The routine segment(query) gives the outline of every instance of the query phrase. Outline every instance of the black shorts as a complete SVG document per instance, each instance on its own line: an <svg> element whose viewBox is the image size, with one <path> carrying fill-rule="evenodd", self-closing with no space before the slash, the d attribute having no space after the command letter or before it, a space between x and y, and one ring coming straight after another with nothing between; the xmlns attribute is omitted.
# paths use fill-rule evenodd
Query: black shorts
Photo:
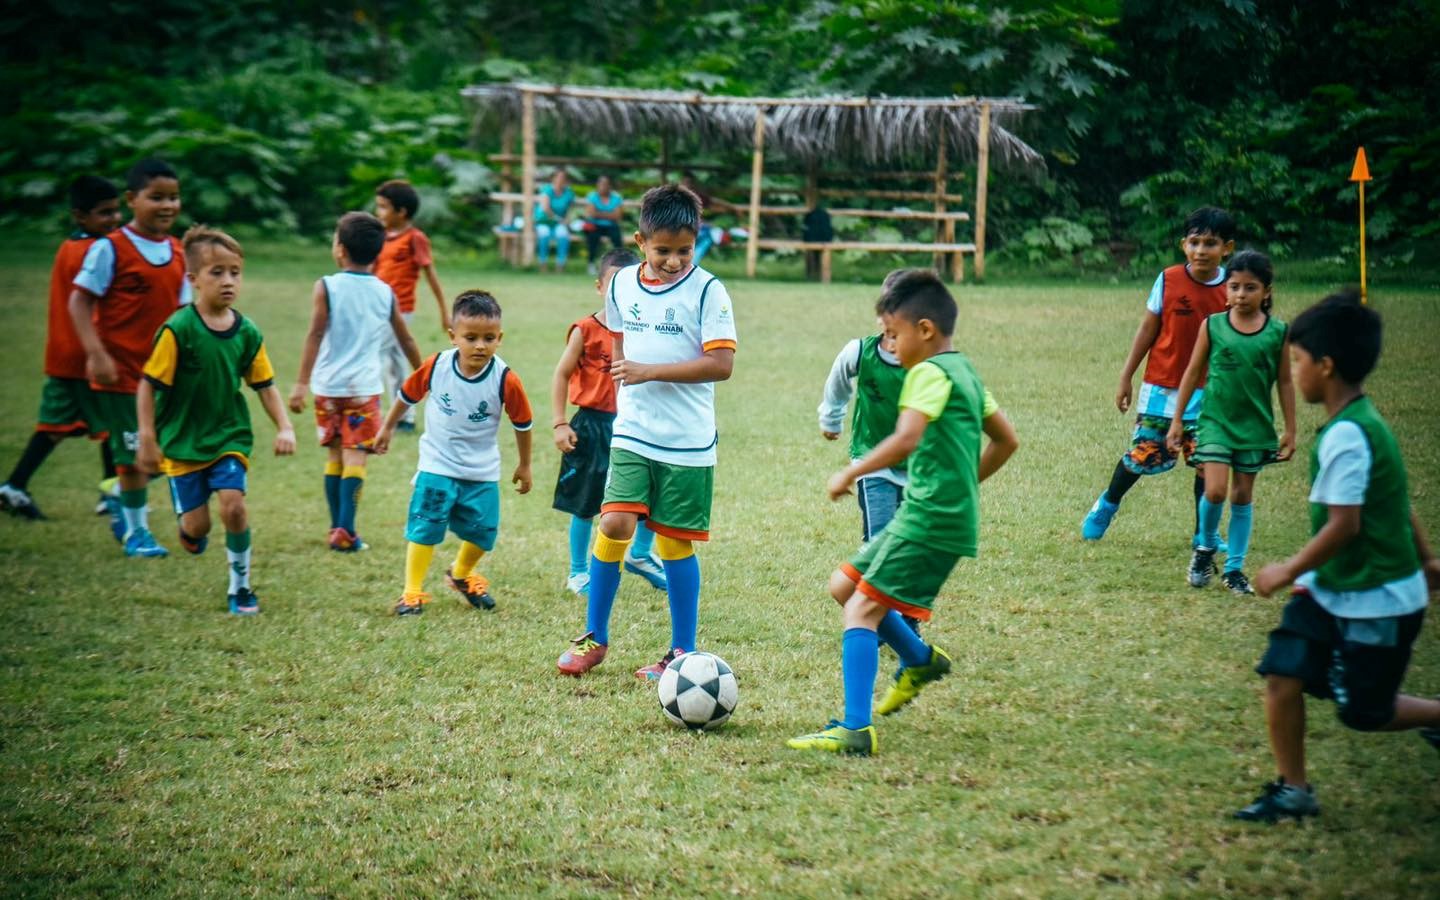
<svg viewBox="0 0 1440 900"><path fill-rule="evenodd" d="M615 414L598 410L581 407L569 422L577 437L576 447L570 452L562 455L552 508L583 518L592 518L600 512L608 473L611 441Z"/></svg>
<svg viewBox="0 0 1440 900"><path fill-rule="evenodd" d="M1340 719L1351 727L1366 731L1379 728L1394 719L1396 701L1424 615L1423 610L1402 616L1373 619L1343 619L1328 612L1304 588L1297 588L1283 610L1281 624L1270 633L1267 649L1256 670L1259 674L1283 676L1302 680L1306 693L1336 702Z"/></svg>

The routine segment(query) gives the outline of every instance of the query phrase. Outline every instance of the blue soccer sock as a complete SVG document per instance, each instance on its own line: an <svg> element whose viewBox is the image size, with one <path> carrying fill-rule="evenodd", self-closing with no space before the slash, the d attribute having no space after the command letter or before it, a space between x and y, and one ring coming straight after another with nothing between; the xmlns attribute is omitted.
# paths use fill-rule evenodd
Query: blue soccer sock
<svg viewBox="0 0 1440 900"><path fill-rule="evenodd" d="M1213 550L1218 547L1220 522L1224 509L1224 502L1213 504L1206 498L1202 497L1200 501L1200 520L1199 541L1201 546Z"/></svg>
<svg viewBox="0 0 1440 900"><path fill-rule="evenodd" d="M901 614L893 610L888 610L877 627L878 637L895 651L904 666L909 667L925 665L931 661L931 649L909 625Z"/></svg>
<svg viewBox="0 0 1440 900"><path fill-rule="evenodd" d="M879 646L877 633L868 628L848 628L844 633L842 645L842 669L845 703L844 727L851 729L863 729L872 724L873 693L879 662Z"/></svg>
<svg viewBox="0 0 1440 900"><path fill-rule="evenodd" d="M1228 541L1228 552L1224 568L1225 572L1242 571L1246 560L1253 527L1253 504L1236 504L1232 503L1229 522Z"/></svg>
<svg viewBox="0 0 1440 900"><path fill-rule="evenodd" d="M620 564L630 540L615 540L607 537L602 530L596 537L594 551L590 561L590 583L587 601L587 631L592 633L597 643L609 645L608 628L610 617L621 576Z"/></svg>
<svg viewBox="0 0 1440 900"><path fill-rule="evenodd" d="M680 559L664 559L663 566L666 574L672 633L671 646L690 653L695 650L698 625L698 612L701 584L701 575L698 558L692 553Z"/></svg>
<svg viewBox="0 0 1440 900"><path fill-rule="evenodd" d="M568 538L571 576L586 572L589 565L589 550L592 533L593 518L584 518L577 516L572 516Z"/></svg>
<svg viewBox="0 0 1440 900"><path fill-rule="evenodd" d="M628 556L634 559L645 559L651 557L656 534L642 523L638 527Z"/></svg>
<svg viewBox="0 0 1440 900"><path fill-rule="evenodd" d="M364 481L365 471L364 466L345 466L340 482L338 527L343 527L350 535L356 535L356 517L358 504Z"/></svg>
<svg viewBox="0 0 1440 900"><path fill-rule="evenodd" d="M341 487L343 466L337 461L331 461L326 464L324 475L324 489L330 517L330 529L340 526Z"/></svg>

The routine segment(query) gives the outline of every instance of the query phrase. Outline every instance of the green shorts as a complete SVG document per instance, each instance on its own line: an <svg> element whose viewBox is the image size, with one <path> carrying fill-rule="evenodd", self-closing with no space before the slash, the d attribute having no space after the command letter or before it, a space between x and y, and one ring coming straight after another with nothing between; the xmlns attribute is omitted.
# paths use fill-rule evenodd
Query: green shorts
<svg viewBox="0 0 1440 900"><path fill-rule="evenodd" d="M648 527L656 533L680 540L708 541L714 467L688 467L654 461L628 450L612 447L601 514L609 512L631 512L647 519Z"/></svg>
<svg viewBox="0 0 1440 900"><path fill-rule="evenodd" d="M930 620L934 600L960 558L959 554L936 549L896 535L887 527L839 569L856 584L858 590L871 600L911 617L924 621Z"/></svg>
<svg viewBox="0 0 1440 900"><path fill-rule="evenodd" d="M43 385L38 418L37 431L64 436L93 435L97 440L104 438L105 427L97 421L98 412L92 399L92 393L87 380L49 376Z"/></svg>
<svg viewBox="0 0 1440 900"><path fill-rule="evenodd" d="M1202 444L1196 448L1191 457L1194 461L1201 463L1214 463L1226 465L1237 472L1249 474L1257 473L1267 465L1277 461L1279 452L1275 449L1251 450L1232 450L1220 444Z"/></svg>
<svg viewBox="0 0 1440 900"><path fill-rule="evenodd" d="M100 391L93 391L92 402L96 411L98 422L108 434L108 440L116 468L133 469L138 445L138 424L135 394Z"/></svg>

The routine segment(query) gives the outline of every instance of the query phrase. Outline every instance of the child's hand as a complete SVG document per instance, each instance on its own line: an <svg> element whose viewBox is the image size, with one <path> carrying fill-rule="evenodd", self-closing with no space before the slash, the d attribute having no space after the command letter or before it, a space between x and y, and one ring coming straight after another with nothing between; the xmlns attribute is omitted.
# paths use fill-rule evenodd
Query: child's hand
<svg viewBox="0 0 1440 900"><path fill-rule="evenodd" d="M574 431L568 423L562 423L554 427L554 441L557 448L562 454L567 454L575 449L578 439Z"/></svg>
<svg viewBox="0 0 1440 900"><path fill-rule="evenodd" d="M827 431L822 429L821 434L824 439L830 441L834 441L838 439L840 433Z"/></svg>
<svg viewBox="0 0 1440 900"><path fill-rule="evenodd" d="M1440 558L1432 558L1422 563L1422 571L1424 572L1427 583L1428 589L1432 592L1440 591Z"/></svg>
<svg viewBox="0 0 1440 900"><path fill-rule="evenodd" d="M532 484L532 475L530 466L526 465L518 465L512 478L512 483L518 484L518 493L525 494L531 490Z"/></svg>
<svg viewBox="0 0 1440 900"><path fill-rule="evenodd" d="M1166 444L1169 451L1173 454L1179 454L1182 448L1183 434L1183 425L1181 420L1177 418L1173 420L1166 437Z"/></svg>
<svg viewBox="0 0 1440 900"><path fill-rule="evenodd" d="M297 383L293 388L290 395L288 403L290 411L297 414L303 412L305 408L305 401L307 393L307 385Z"/></svg>
<svg viewBox="0 0 1440 900"><path fill-rule="evenodd" d="M853 493L851 488L855 480L848 467L831 476L827 485L827 493L832 501L839 500L842 496Z"/></svg>
<svg viewBox="0 0 1440 900"><path fill-rule="evenodd" d="M1128 379L1124 379L1120 383L1115 396L1115 403L1118 410L1122 413L1127 412L1130 407L1133 387L1132 382Z"/></svg>
<svg viewBox="0 0 1440 900"><path fill-rule="evenodd" d="M377 435L371 448L372 452L377 455L382 455L388 452L389 447L393 433L393 428L387 425L381 429Z"/></svg>
<svg viewBox="0 0 1440 900"><path fill-rule="evenodd" d="M114 359L103 349L91 354L87 354L86 361L86 368L87 376L93 382L104 385L114 385L118 379Z"/></svg>
<svg viewBox="0 0 1440 900"><path fill-rule="evenodd" d="M611 364L611 376L617 386L624 385L637 385L652 380L650 376L651 366L626 359Z"/></svg>
<svg viewBox="0 0 1440 900"><path fill-rule="evenodd" d="M277 456L286 456L294 454L296 447L296 438L293 428L284 428L277 432L274 442L274 454Z"/></svg>
<svg viewBox="0 0 1440 900"><path fill-rule="evenodd" d="M1258 594L1268 598L1273 592L1283 587L1291 582L1286 566L1282 563L1270 563L1261 568L1253 582L1253 586Z"/></svg>
<svg viewBox="0 0 1440 900"><path fill-rule="evenodd" d="M1294 432L1287 431L1282 434L1279 444L1277 455L1277 460L1282 461L1286 461L1292 458L1295 452L1296 446L1296 437Z"/></svg>
<svg viewBox="0 0 1440 900"><path fill-rule="evenodd" d="M140 470L149 474L158 474L160 467L161 454L154 436L140 436L135 458L135 464Z"/></svg>

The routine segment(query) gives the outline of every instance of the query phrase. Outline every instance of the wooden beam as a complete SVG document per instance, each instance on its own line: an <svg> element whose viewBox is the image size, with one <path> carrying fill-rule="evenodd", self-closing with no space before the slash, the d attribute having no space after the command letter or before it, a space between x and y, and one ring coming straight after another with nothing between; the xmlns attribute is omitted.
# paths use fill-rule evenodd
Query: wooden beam
<svg viewBox="0 0 1440 900"><path fill-rule="evenodd" d="M910 200L931 200L937 195L932 191L886 190L863 189L821 188L816 193L821 197L831 197L835 198L854 197L870 199ZM947 192L941 195L946 203L962 203L965 195Z"/></svg>
<svg viewBox="0 0 1440 900"><path fill-rule="evenodd" d="M988 179L991 114L991 106L987 103L981 105L977 141L976 207L975 216L975 274L977 279L983 280L985 271L986 216L988 192Z"/></svg>
<svg viewBox="0 0 1440 900"><path fill-rule="evenodd" d="M725 95L709 95L698 92L646 91L534 83L515 83L499 87L536 95L563 96L584 99L691 105L753 106L760 108L779 106L802 107L848 107L852 108L889 107L928 109L948 109L971 108L982 105L996 105L1015 110L1033 110L1039 107L1018 100L972 96L960 97L858 97L836 96L810 97L748 97ZM463 96L485 96L494 93L494 88L476 85L461 90Z"/></svg>
<svg viewBox="0 0 1440 900"><path fill-rule="evenodd" d="M752 159L747 246L746 251L746 276L754 279L757 269L760 214L760 202L763 172L763 160L765 117L764 106L757 106L755 118L753 154Z"/></svg>
<svg viewBox="0 0 1440 900"><path fill-rule="evenodd" d="M536 157L536 163L543 165L567 165L582 168L623 169L660 169L665 165L665 161L641 160L628 160L609 158L545 155ZM733 172L736 167L713 164L687 163L685 168L700 171ZM524 157L508 153L495 153L487 155L487 160L492 163L521 162Z"/></svg>
<svg viewBox="0 0 1440 900"><path fill-rule="evenodd" d="M522 162L521 211L523 222L520 256L522 266L529 267L535 259L536 241L534 208L536 192L536 124L533 94L528 91L522 94Z"/></svg>
<svg viewBox="0 0 1440 900"><path fill-rule="evenodd" d="M937 163L933 181L934 187L933 195L934 212L936 217L934 240L939 245L944 239L944 222L941 218L947 209L944 197L946 191L947 151L948 136L942 122L937 152ZM939 272L944 272L944 256L937 253L932 259L932 267Z"/></svg>
<svg viewBox="0 0 1440 900"><path fill-rule="evenodd" d="M796 239L776 238L761 238L756 242L761 249L823 250L827 248L835 250L858 250L875 252L922 253L939 251L949 253L973 253L976 249L973 243L937 244L917 241L883 242L855 241L811 242Z"/></svg>
<svg viewBox="0 0 1440 900"><path fill-rule="evenodd" d="M501 143L502 152L508 156L513 154L517 126L513 120L507 120L502 128ZM499 183L502 192L508 194L514 191L513 166L508 160L501 168ZM500 226L508 228L512 225L514 217L514 201L507 201L502 204ZM514 245L510 242L502 242L502 254L507 262L514 264L518 261L514 256Z"/></svg>

